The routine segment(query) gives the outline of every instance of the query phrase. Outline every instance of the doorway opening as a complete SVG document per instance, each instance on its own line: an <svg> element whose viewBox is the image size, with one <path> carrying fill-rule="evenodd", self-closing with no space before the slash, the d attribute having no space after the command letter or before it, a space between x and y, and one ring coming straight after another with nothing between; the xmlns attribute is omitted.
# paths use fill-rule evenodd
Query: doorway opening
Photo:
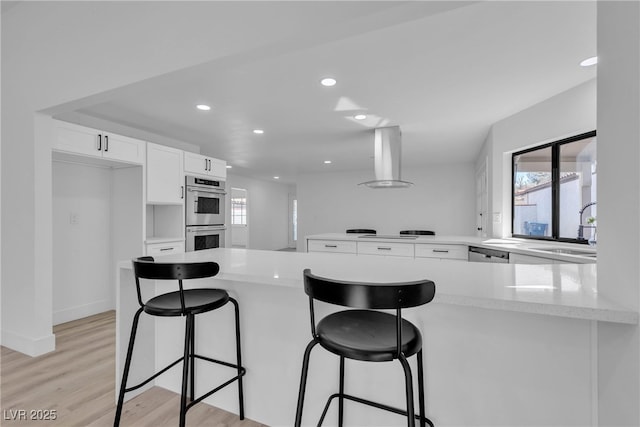
<svg viewBox="0 0 640 427"><path fill-rule="evenodd" d="M231 226L232 248L247 248L248 242L248 226L247 203L247 190L240 188L231 188Z"/></svg>

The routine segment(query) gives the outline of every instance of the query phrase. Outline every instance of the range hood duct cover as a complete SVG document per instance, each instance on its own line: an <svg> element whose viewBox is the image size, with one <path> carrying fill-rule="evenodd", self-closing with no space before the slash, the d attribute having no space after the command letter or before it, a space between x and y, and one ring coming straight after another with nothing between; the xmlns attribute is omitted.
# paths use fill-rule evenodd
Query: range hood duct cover
<svg viewBox="0 0 640 427"><path fill-rule="evenodd" d="M401 134L399 126L391 126L393 127L376 128L374 136L374 164L375 180L357 184L376 189L401 188L411 187L413 183L401 180Z"/></svg>

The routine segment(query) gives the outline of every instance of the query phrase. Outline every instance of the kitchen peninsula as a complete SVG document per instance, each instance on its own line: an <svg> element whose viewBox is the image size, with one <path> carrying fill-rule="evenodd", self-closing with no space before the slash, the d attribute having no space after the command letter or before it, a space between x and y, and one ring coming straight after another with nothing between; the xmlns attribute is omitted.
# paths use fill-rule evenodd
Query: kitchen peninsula
<svg viewBox="0 0 640 427"><path fill-rule="evenodd" d="M596 293L596 266L592 264L564 264L530 265L474 263L456 261L319 253L296 253L234 249L215 249L157 257L157 262L216 261L222 269L216 278L190 282L187 286L207 286L227 289L240 302L243 357L247 371L245 387L247 417L272 426L293 425L303 350L310 336L307 298L303 290L302 270L309 267L317 275L353 280L380 282L428 278L436 283L436 299L429 305L406 312L406 317L420 326L424 336L426 400L428 416L438 425L590 425L594 416L591 409L597 396L596 322L608 322L624 333L625 328L638 323L638 313L612 304ZM140 341L136 343L132 368L132 381L179 357L181 350L176 340L185 326L178 319L145 319L141 320ZM403 386L394 363L382 364L373 376L364 364L349 363L347 383L348 392L401 407L404 397ZM338 359L323 351L313 355L303 425L315 424L327 395L337 390ZM131 321L137 302L130 260L119 263L117 291L117 334L116 384L119 382ZM233 360L233 346L219 344L233 341L229 314L222 310L202 317L198 329L198 351ZM346 405L345 424L376 426L404 425L403 418L356 405ZM236 391L230 388L205 401L237 414ZM214 382L233 376L222 368L201 367L197 374L200 382ZM178 392L180 369L176 368L156 380L156 385ZM319 317L336 308L318 306ZM165 292L167 284L156 284L155 292Z"/></svg>

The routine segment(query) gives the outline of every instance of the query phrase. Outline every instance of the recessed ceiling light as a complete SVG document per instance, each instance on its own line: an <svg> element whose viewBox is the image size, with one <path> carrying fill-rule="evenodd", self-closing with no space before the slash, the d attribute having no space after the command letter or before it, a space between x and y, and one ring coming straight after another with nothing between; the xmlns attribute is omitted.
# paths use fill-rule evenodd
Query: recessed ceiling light
<svg viewBox="0 0 640 427"><path fill-rule="evenodd" d="M354 119L358 120L362 120L366 119L367 116L363 114L359 114L354 116Z"/></svg>
<svg viewBox="0 0 640 427"><path fill-rule="evenodd" d="M202 104L200 104L195 107L198 109L204 111L208 111L212 108L208 105Z"/></svg>
<svg viewBox="0 0 640 427"><path fill-rule="evenodd" d="M333 162L330 160L326 160L325 159L324 164L330 164Z"/></svg>
<svg viewBox="0 0 640 427"><path fill-rule="evenodd" d="M320 82L323 86L330 87L336 85L337 81L335 78L327 77L328 78L323 78Z"/></svg>
<svg viewBox="0 0 640 427"><path fill-rule="evenodd" d="M275 179L279 179L281 177L277 176L272 177Z"/></svg>
<svg viewBox="0 0 640 427"><path fill-rule="evenodd" d="M260 129L254 129L253 132L255 134L264 134L264 130Z"/></svg>
<svg viewBox="0 0 640 427"><path fill-rule="evenodd" d="M231 169L232 167L232 165L226 165L227 170L228 169Z"/></svg>
<svg viewBox="0 0 640 427"><path fill-rule="evenodd" d="M597 64L598 60L598 57L596 56L585 59L579 64L583 67L586 67L591 66Z"/></svg>

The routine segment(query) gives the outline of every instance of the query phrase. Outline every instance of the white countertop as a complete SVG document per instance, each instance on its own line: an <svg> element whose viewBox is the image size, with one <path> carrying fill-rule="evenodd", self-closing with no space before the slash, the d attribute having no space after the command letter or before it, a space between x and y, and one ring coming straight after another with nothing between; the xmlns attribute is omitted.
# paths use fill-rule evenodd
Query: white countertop
<svg viewBox="0 0 640 427"><path fill-rule="evenodd" d="M596 292L596 264L563 264L533 265L478 263L449 260L362 256L344 254L287 252L221 248L156 257L157 261L178 262L215 261L220 265L219 279L272 286L296 288L303 292L302 270L309 268L317 275L354 281L387 282L408 281L427 278L436 283L436 296L434 303L448 304L592 320L632 324L638 324L638 312L612 303ZM478 244L467 239L463 241L452 238L439 238L438 242ZM120 267L131 268L131 261L122 261ZM412 240L417 243L424 238Z"/></svg>
<svg viewBox="0 0 640 427"><path fill-rule="evenodd" d="M422 244L426 243L467 245L494 249L555 260L570 262L587 263L596 263L596 258L578 255L555 253L539 250L544 248L575 249L596 254L596 248L586 245L513 238L500 239L496 238L484 238L472 236L418 236L414 238L398 238L399 236L391 238L381 235L363 238L361 234L333 233L325 233L304 237L308 240L325 240L365 242L370 241L392 243L390 242Z"/></svg>

